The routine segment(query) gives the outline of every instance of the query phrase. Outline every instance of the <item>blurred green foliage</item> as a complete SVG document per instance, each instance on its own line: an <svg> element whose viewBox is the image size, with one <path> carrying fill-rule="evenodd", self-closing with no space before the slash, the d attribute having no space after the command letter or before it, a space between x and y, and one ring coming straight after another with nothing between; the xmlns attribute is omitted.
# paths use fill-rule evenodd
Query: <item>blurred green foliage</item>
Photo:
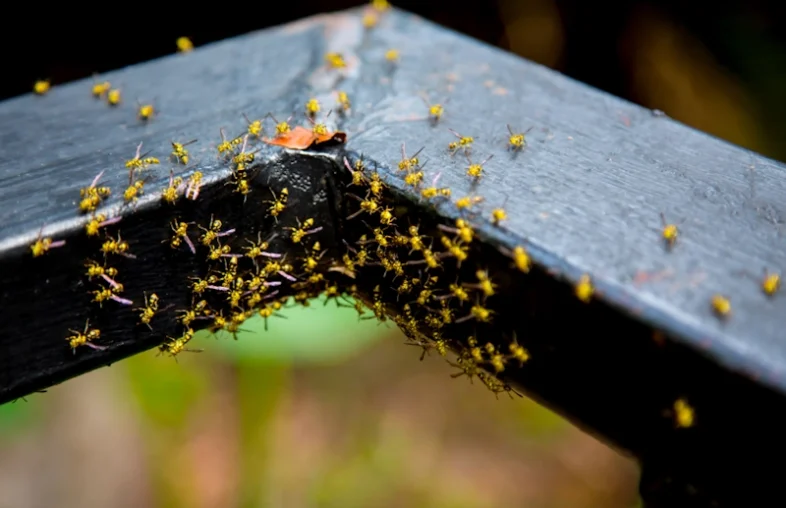
<svg viewBox="0 0 786 508"><path fill-rule="evenodd" d="M325 363L334 363L343 361L371 345L381 337L380 331L385 331L376 320L359 320L357 314L350 308L336 309L331 301L329 308L320 301L314 301L310 307L294 306L287 308L283 314L269 318L267 322L261 318L255 317L245 322L242 328L248 332L238 334L238 342L218 340L217 345L210 348L223 357L231 359L257 360L262 362ZM202 331L197 334L196 338L210 339L210 332Z"/></svg>
<svg viewBox="0 0 786 508"><path fill-rule="evenodd" d="M0 441L5 437L11 438L16 433L27 429L30 425L34 424L40 419L41 409L41 399L37 397L30 401L22 399L9 403L0 406Z"/></svg>

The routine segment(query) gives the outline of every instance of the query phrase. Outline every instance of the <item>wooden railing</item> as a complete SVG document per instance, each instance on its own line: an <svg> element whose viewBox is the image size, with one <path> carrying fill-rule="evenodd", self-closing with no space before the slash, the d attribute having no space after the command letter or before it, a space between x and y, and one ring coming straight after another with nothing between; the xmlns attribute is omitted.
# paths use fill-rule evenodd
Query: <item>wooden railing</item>
<svg viewBox="0 0 786 508"><path fill-rule="evenodd" d="M153 61L0 104L0 402L10 401L156 346L169 353L198 347L190 332L205 327L231 335L249 316L273 316L285 299L339 298L366 316L392 320L425 352L445 355L456 371L504 396L526 393L643 463L642 495L648 506L731 506L775 493L775 471L769 464L783 454L786 301L776 292L779 270L785 266L786 173L783 165L691 129L662 115L599 92L542 67L395 10L379 14L373 27L367 11L356 10L308 19ZM122 102L112 108L104 96L91 97L92 85L107 80L122 93ZM309 139L313 125L303 117L310 98L320 101L313 123L326 123L331 133ZM136 98L155 98L152 118L140 119ZM276 135L274 126L290 117L297 134ZM174 143L190 142L188 164L173 154ZM261 120L265 131L258 138L250 122ZM222 130L231 149L219 155ZM215 219L217 236L207 234ZM85 228L101 226L89 237Z"/></svg>

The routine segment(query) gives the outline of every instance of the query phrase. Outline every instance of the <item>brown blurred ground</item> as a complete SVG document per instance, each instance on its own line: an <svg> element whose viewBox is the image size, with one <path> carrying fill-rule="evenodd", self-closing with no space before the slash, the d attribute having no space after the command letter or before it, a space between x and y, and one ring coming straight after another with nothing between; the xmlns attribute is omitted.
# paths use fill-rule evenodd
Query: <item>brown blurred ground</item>
<svg viewBox="0 0 786 508"><path fill-rule="evenodd" d="M316 506L357 507L513 507L633 508L635 502L637 472L634 464L528 400L497 399L483 387L449 377L449 366L441 359L429 357L418 363L419 349L401 346L403 337L394 331L371 348L340 365L291 369L284 365L227 362L209 354L182 356L178 364L151 353L75 379L38 398L45 401L40 423L0 443L0 507L80 507L185 506L204 507L257 506L307 507ZM141 374L161 382L161 371L186 379L187 390L160 383L171 405L183 405L177 394L192 399L181 418L140 401L130 379Z"/></svg>

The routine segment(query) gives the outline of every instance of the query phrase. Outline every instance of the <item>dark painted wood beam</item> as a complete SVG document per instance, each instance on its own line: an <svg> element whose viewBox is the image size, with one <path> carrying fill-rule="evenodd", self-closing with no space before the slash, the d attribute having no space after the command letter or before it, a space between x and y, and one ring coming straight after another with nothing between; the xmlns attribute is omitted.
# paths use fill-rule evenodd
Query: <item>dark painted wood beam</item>
<svg viewBox="0 0 786 508"><path fill-rule="evenodd" d="M271 272L268 304L295 294L301 301L333 289L366 302L379 316L396 321L414 342L433 354L450 348L456 370L500 393L523 391L643 463L643 498L652 506L732 506L775 489L776 470L767 465L786 452L784 394L786 387L785 298L763 292L761 278L785 267L786 180L783 165L681 125L663 116L582 85L550 70L396 10L385 13L372 30L363 29L361 10L311 18L103 75L122 90L123 102L114 108L90 96L92 82L82 81L0 103L0 402L6 402L183 336L177 313L204 297L215 315L238 314L226 301L229 291L209 290L194 299L192 282L230 268L228 256L211 262L198 238L213 216L235 232L221 239L236 254L260 238L273 238L267 251L282 254L285 275ZM347 144L292 151L251 141L256 160L248 169L249 194L236 193L236 169L216 152L221 127L230 139L246 131L245 113L252 121L268 114L303 125L304 103L314 97L334 113L326 121L348 134ZM119 232L136 258L108 255L130 304L91 301L101 279L87 280L87 260L103 262L102 243ZM113 192L98 212L122 219L91 239L84 232L90 217L78 213L79 193L98 173ZM129 182L125 164L140 143L162 162L144 173L144 192L135 204L124 204L122 195ZM187 181L196 170L204 174L199 198L162 203L161 192L169 185L170 167ZM374 202L392 213L393 226L378 212L356 214L375 173L387 187ZM484 164L483 178L472 183L463 149L451 155L448 144L459 140L449 129L473 138L471 161ZM82 330L87 319L101 334L97 349L68 347L69 330ZM447 230L461 217L475 232L462 263L455 258L456 234ZM189 223L197 253L170 247L173 219ZM145 295L158 294L162 309L149 329L138 322ZM410 158L417 153L424 176L418 188L405 183L419 168L401 172L402 144ZM34 259L29 246L42 234L67 243ZM294 244L288 230L308 218L323 229ZM172 141L192 141L188 166L169 159ZM680 229L676 243L669 249L662 235L661 214ZM525 149L509 150L507 125L527 133ZM316 240L325 253L312 274L302 267ZM136 117L136 100L153 103L159 113L146 123ZM589 304L576 297L575 285L586 275L595 289ZM270 217L270 201L286 188L290 196L280 217ZM533 262L528 274L517 269L512 252L523 247ZM422 95L446 108L439 122L430 121ZM716 294L730 299L731 311L721 319L710 304ZM359 186L343 164L345 155L351 165L362 159L366 169ZM426 246L395 244L415 225ZM421 192L432 185L450 189L451 198L424 199ZM478 286L477 271L486 270L496 286L489 297ZM323 58L327 52L342 52L347 68L330 69ZM345 90L353 104L348 114L338 112L336 91ZM238 270L249 280L255 264L241 257ZM495 226L490 213L504 207L508 218ZM382 228L390 246L381 249L373 231ZM527 361L519 363L512 347L526 347ZM388 49L399 50L398 62L385 59ZM201 319L191 327L216 326L212 319ZM468 210L457 207L465 196L475 203ZM370 256L365 266L356 266L361 250ZM429 248L440 267L428 269ZM432 296L417 302L425 288ZM315 272L323 280L308 284Z"/></svg>

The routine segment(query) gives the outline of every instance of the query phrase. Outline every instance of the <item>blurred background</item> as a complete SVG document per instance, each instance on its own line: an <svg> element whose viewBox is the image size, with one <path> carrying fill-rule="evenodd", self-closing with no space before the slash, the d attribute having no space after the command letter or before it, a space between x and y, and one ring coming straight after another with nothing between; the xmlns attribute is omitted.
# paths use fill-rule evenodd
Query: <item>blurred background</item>
<svg viewBox="0 0 786 508"><path fill-rule="evenodd" d="M73 380L27 400L0 406L0 507L312 507L423 507L632 508L637 505L635 464L533 402L494 396L481 385L450 377L450 365L432 356L419 363L420 349L402 346L403 337L394 327L358 320L354 311L316 302L309 308L291 308L264 333L262 322L248 323L238 342L225 337L200 336L195 343L207 352L180 355L177 362L150 352ZM774 158L786 161L786 55L785 4L760 0L717 2L706 8L689 2L662 1L501 0L494 2L400 1L393 4L538 62L611 93L664 112L679 121ZM34 80L50 78L55 85L172 53L176 37L189 35L196 46L313 14L359 5L358 1L302 0L249 17L215 3L209 10L184 10L179 17L160 18L161 8L128 7L121 16L107 6L59 4L40 12L17 10L14 19L35 29L1 31L5 72L0 84L0 99L30 92Z"/></svg>

